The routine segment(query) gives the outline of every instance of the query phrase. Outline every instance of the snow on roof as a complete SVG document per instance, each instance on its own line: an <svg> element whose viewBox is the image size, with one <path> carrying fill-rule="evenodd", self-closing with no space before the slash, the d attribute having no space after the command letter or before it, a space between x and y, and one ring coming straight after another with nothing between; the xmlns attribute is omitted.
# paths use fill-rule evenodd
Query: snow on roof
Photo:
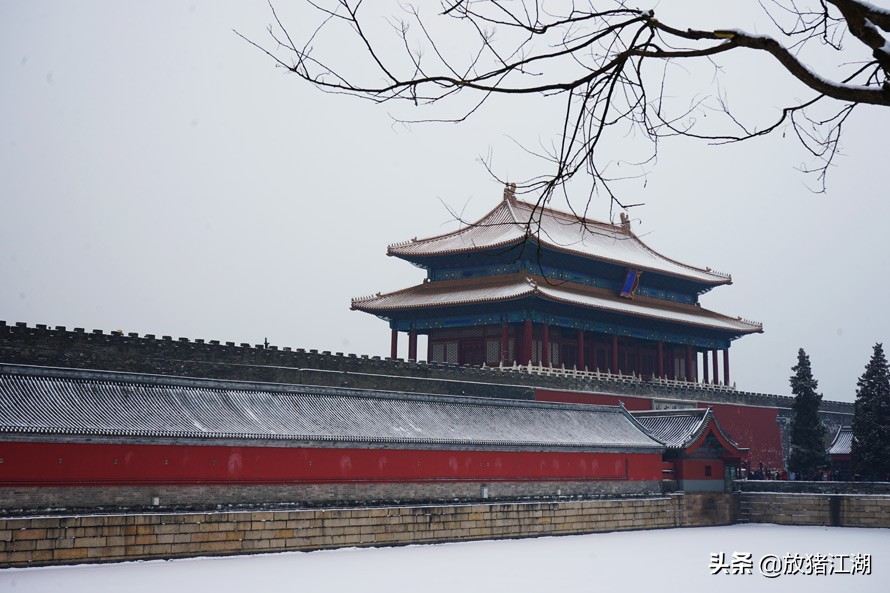
<svg viewBox="0 0 890 593"><path fill-rule="evenodd" d="M852 428L848 426L842 426L838 431L828 450L828 455L851 455L852 439Z"/></svg>
<svg viewBox="0 0 890 593"><path fill-rule="evenodd" d="M86 371L0 364L0 433L234 439L367 443L372 447L395 443L411 446L533 447L537 450L569 448L590 451L662 450L663 446L644 433L622 407L538 403L475 398L375 392L307 386L231 382L99 371Z"/></svg>
<svg viewBox="0 0 890 593"><path fill-rule="evenodd" d="M495 208L478 221L452 233L390 245L387 254L411 260L419 258L502 248L517 244L528 238L555 250L645 271L651 271L713 285L731 283L731 276L706 269L701 269L672 260L651 249L629 230L629 226L614 225L582 218L576 215L534 205L515 199L511 193L505 191L505 199Z"/></svg>
<svg viewBox="0 0 890 593"><path fill-rule="evenodd" d="M702 408L685 410L679 413L671 413L660 411L655 414L639 414L632 412L636 420L655 438L665 443L668 448L682 448L696 431L701 428L707 409Z"/></svg>
<svg viewBox="0 0 890 593"><path fill-rule="evenodd" d="M668 448L684 449L694 444L712 424L723 439L740 451L746 451L747 449L739 447L722 428L711 408L691 408L689 409L635 411L630 413L649 433L654 438L665 443Z"/></svg>
<svg viewBox="0 0 890 593"><path fill-rule="evenodd" d="M762 332L762 325L739 318L733 318L690 304L669 302L659 299L638 296L633 300L619 298L613 291L570 283L551 284L546 278L525 274L510 275L436 282L428 282L395 292L353 299L351 308L375 314L411 309L424 309L506 301L533 296L586 308L718 329L739 334Z"/></svg>

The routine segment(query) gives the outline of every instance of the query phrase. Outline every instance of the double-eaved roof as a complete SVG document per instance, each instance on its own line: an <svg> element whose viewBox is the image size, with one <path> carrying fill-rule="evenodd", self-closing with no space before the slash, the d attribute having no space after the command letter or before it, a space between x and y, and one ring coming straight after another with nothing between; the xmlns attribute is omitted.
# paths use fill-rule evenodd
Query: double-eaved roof
<svg viewBox="0 0 890 593"><path fill-rule="evenodd" d="M623 407L561 404L324 388L313 386L231 382L100 371L87 371L0 364L0 441L7 435L29 439L81 437L274 441L284 446L339 446L430 448L505 448L510 449L651 452L663 451L663 446L644 432Z"/></svg>
<svg viewBox="0 0 890 593"><path fill-rule="evenodd" d="M655 272L713 286L731 283L731 276L687 265L668 258L650 248L626 227L591 220L545 207L533 205L514 198L512 191L506 191L504 199L491 211L476 222L453 232L437 236L390 245L387 253L420 264L432 257L481 251L500 250L530 240L554 250L646 272Z"/></svg>

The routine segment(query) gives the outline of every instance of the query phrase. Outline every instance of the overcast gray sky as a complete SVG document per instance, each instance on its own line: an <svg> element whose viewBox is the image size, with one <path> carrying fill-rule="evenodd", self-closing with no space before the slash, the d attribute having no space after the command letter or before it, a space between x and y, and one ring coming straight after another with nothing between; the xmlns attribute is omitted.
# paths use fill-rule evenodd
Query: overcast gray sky
<svg viewBox="0 0 890 593"><path fill-rule="evenodd" d="M518 180L538 171L510 138L533 145L550 133L547 114L534 102L496 104L464 125L393 125L390 107L322 93L283 73L232 32L232 28L261 41L272 18L266 2L4 2L0 9L0 319L131 332L278 345L387 356L390 336L384 321L349 309L350 298L419 283L424 272L384 254L389 243L455 229L446 205L474 219L494 206L502 192L476 159L491 150L497 174ZM740 339L732 347L732 377L741 389L786 394L798 347L806 348L825 397L850 401L874 343L890 337L887 222L890 218L887 185L889 118L885 108L862 108L848 123L841 157L830 174L828 194L813 194L795 169L805 158L794 139L777 136L731 147L708 147L680 141L665 144L646 182L626 190L627 201L647 204L633 210L636 231L653 248L682 262L732 273L734 283L703 296L704 307L763 322L765 333ZM755 101L778 106L777 96L810 96L765 62L734 60L726 68L736 78L728 92L735 105ZM303 32L319 18L304 5L282 8L285 20ZM709 15L720 26L739 26L735 16ZM608 203L594 203L593 217L608 218ZM735 10L758 10L753 2L734 4Z"/></svg>

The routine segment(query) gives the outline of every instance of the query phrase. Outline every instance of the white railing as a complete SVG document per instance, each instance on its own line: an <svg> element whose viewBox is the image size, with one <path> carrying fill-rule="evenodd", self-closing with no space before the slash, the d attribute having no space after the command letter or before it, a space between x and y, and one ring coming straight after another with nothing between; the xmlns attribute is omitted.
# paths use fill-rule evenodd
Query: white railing
<svg viewBox="0 0 890 593"><path fill-rule="evenodd" d="M611 381L634 382L643 382L643 378L635 373L625 374L620 372L614 373L608 371L592 370L579 370L574 367L566 368L562 365L558 367L532 364L522 365L515 362L511 365L487 366L483 364L481 368L487 370L525 373L535 375ZM663 377L651 377L648 382L668 387L702 389L722 391L736 391L736 384L728 385L680 380Z"/></svg>

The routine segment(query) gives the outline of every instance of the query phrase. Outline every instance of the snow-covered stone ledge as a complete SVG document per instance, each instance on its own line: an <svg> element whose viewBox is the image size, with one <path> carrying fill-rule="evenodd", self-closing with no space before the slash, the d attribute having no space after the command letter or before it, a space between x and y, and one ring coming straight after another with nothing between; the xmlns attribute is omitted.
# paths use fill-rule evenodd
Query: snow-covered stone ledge
<svg viewBox="0 0 890 593"><path fill-rule="evenodd" d="M734 524L736 503L734 494L700 493L650 497L568 501L439 505L228 512L135 514L9 518L0 521L0 567L27 566L292 551L361 546L386 546L472 540L517 538L630 530Z"/></svg>

